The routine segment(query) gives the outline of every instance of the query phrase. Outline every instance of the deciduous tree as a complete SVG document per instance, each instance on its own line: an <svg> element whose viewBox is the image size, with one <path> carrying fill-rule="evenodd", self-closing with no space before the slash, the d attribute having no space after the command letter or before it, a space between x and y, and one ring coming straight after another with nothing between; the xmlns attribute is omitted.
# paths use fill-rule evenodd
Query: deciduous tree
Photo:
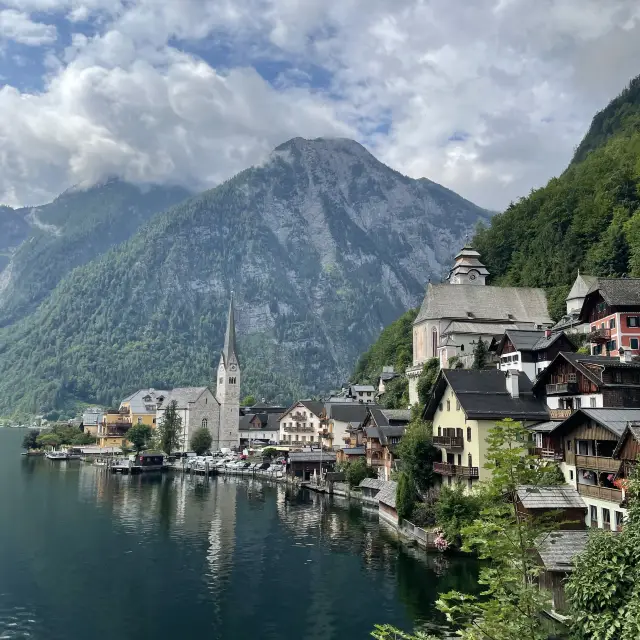
<svg viewBox="0 0 640 640"><path fill-rule="evenodd" d="M38 438L40 434L39 430L32 429L27 432L23 438L22 447L27 450L30 450L38 448Z"/></svg>
<svg viewBox="0 0 640 640"><path fill-rule="evenodd" d="M432 424L421 419L418 409L413 409L414 416L407 428L398 446L398 454L402 462L403 470L411 479L413 484L419 492L425 492L434 485L433 463L440 454L434 446L432 440Z"/></svg>
<svg viewBox="0 0 640 640"><path fill-rule="evenodd" d="M131 427L127 433L127 439L133 446L137 454L146 447L152 435L152 430L149 425L141 424L136 424Z"/></svg>
<svg viewBox="0 0 640 640"><path fill-rule="evenodd" d="M205 427L199 427L193 434L190 441L190 447L197 455L201 455L210 450L213 439L210 431Z"/></svg>

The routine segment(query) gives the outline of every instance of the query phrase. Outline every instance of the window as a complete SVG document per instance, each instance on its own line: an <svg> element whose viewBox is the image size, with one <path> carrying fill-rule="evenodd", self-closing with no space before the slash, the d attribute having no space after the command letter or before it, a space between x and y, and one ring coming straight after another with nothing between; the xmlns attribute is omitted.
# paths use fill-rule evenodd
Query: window
<svg viewBox="0 0 640 640"><path fill-rule="evenodd" d="M219 384L223 384L224 380L224 378L222 377L220 378L219 379Z"/></svg>
<svg viewBox="0 0 640 640"><path fill-rule="evenodd" d="M471 427L467 427L467 441L470 442L471 442L472 432Z"/></svg>
<svg viewBox="0 0 640 640"><path fill-rule="evenodd" d="M622 372L617 370L613 372L613 379L614 383L622 383Z"/></svg>
<svg viewBox="0 0 640 640"><path fill-rule="evenodd" d="M567 440L567 451L570 452L572 451L572 445L571 440Z"/></svg>
<svg viewBox="0 0 640 640"><path fill-rule="evenodd" d="M140 424L142 424L142 417L138 417L137 419L137 423Z"/></svg>
<svg viewBox="0 0 640 640"><path fill-rule="evenodd" d="M630 341L630 348L633 350L638 350L639 343L638 338L631 338Z"/></svg>
<svg viewBox="0 0 640 640"><path fill-rule="evenodd" d="M593 527L597 527L598 525L597 507L591 504L590 509L590 526Z"/></svg>
<svg viewBox="0 0 640 640"><path fill-rule="evenodd" d="M236 378L234 377L229 377L229 384L235 384L236 382Z"/></svg>
<svg viewBox="0 0 640 640"><path fill-rule="evenodd" d="M616 530L619 531L622 529L623 525L624 518L623 513L619 511L615 511L615 522Z"/></svg>
<svg viewBox="0 0 640 640"><path fill-rule="evenodd" d="M439 410L442 411L443 411L443 405L442 401L439 405Z"/></svg>
<svg viewBox="0 0 640 640"><path fill-rule="evenodd" d="M627 316L627 326L630 327L638 327L639 325L639 318L636 316Z"/></svg>
<svg viewBox="0 0 640 640"><path fill-rule="evenodd" d="M609 328L615 328L616 326L616 322L615 318L611 318L609 321Z"/></svg>
<svg viewBox="0 0 640 640"><path fill-rule="evenodd" d="M461 352L464 352L464 344L461 344L460 347Z"/></svg>
<svg viewBox="0 0 640 640"><path fill-rule="evenodd" d="M603 528L606 529L610 529L611 527L611 514L610 509L602 508Z"/></svg>
<svg viewBox="0 0 640 640"><path fill-rule="evenodd" d="M201 424L202 428L207 429L208 427L208 422L207 418L203 418Z"/></svg>
<svg viewBox="0 0 640 640"><path fill-rule="evenodd" d="M457 399L456 401L456 409L458 412L461 408L460 402Z"/></svg>
<svg viewBox="0 0 640 640"><path fill-rule="evenodd" d="M596 355L600 355L602 352L602 346L600 343L593 348L593 354Z"/></svg>
<svg viewBox="0 0 640 640"><path fill-rule="evenodd" d="M535 444L536 448L542 448L543 444L542 439L543 441L542 433L535 433Z"/></svg>
<svg viewBox="0 0 640 640"><path fill-rule="evenodd" d="M595 408L596 406L596 399L595 397L591 397L590 400L590 406L591 408Z"/></svg>
<svg viewBox="0 0 640 640"><path fill-rule="evenodd" d="M440 427L438 427L438 436L441 436L442 434L442 428Z"/></svg>
<svg viewBox="0 0 640 640"><path fill-rule="evenodd" d="M306 442L306 436L304 435L300 438L302 438L302 442Z"/></svg>
<svg viewBox="0 0 640 640"><path fill-rule="evenodd" d="M577 409L581 408L581 398L574 398L573 401L574 407L572 408Z"/></svg>
<svg viewBox="0 0 640 640"><path fill-rule="evenodd" d="M434 328L432 331L432 356L435 357L437 356L437 330Z"/></svg>
<svg viewBox="0 0 640 640"><path fill-rule="evenodd" d="M451 411L450 410L451 405L450 400L447 400L447 411Z"/></svg>
<svg viewBox="0 0 640 640"><path fill-rule="evenodd" d="M462 458L461 454L458 454L458 466L461 466L462 464Z"/></svg>
<svg viewBox="0 0 640 640"><path fill-rule="evenodd" d="M314 437L315 436L311 435L309 440L312 444L314 441Z"/></svg>
<svg viewBox="0 0 640 640"><path fill-rule="evenodd" d="M472 461L472 455L470 452L468 455L468 467L472 467L473 466Z"/></svg>
<svg viewBox="0 0 640 640"><path fill-rule="evenodd" d="M569 472L570 480L574 481L574 474L573 470L570 470Z"/></svg>

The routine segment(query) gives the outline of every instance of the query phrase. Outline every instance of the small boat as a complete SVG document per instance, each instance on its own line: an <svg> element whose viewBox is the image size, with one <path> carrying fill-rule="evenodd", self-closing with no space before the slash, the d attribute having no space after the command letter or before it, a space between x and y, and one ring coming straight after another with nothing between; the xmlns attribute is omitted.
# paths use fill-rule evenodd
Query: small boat
<svg viewBox="0 0 640 640"><path fill-rule="evenodd" d="M51 460L69 460L69 454L65 451L50 451L45 454L45 457Z"/></svg>

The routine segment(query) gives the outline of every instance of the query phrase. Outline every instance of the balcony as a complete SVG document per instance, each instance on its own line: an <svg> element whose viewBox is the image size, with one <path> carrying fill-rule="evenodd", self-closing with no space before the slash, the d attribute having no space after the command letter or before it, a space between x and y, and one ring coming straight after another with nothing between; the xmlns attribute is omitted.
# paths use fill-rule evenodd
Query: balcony
<svg viewBox="0 0 640 640"><path fill-rule="evenodd" d="M384 466L384 460L381 458L372 458L367 461L368 465L372 467L379 467Z"/></svg>
<svg viewBox="0 0 640 640"><path fill-rule="evenodd" d="M619 471L620 467L621 461L608 457L595 456L575 455L575 467L598 471L607 471L615 473Z"/></svg>
<svg viewBox="0 0 640 640"><path fill-rule="evenodd" d="M434 462L433 467L434 472L441 475L463 477L471 478L479 476L479 467L471 467L451 464L449 463Z"/></svg>
<svg viewBox="0 0 640 640"><path fill-rule="evenodd" d="M292 414L291 419L295 422L305 422L308 418L303 414L299 412Z"/></svg>
<svg viewBox="0 0 640 640"><path fill-rule="evenodd" d="M574 411L573 409L550 409L550 420L564 420L570 417Z"/></svg>
<svg viewBox="0 0 640 640"><path fill-rule="evenodd" d="M534 450L534 454L545 460L562 461L563 459L563 451L557 451L552 449L536 448Z"/></svg>
<svg viewBox="0 0 640 640"><path fill-rule="evenodd" d="M311 432L315 431L313 426L308 426L296 425L286 426L286 424L283 428L285 432Z"/></svg>
<svg viewBox="0 0 640 640"><path fill-rule="evenodd" d="M587 336L587 341L591 343L603 343L608 342L611 338L611 330L607 328L603 329L597 329L591 332Z"/></svg>
<svg viewBox="0 0 640 640"><path fill-rule="evenodd" d="M574 394L579 394L578 384L574 381L575 382L568 382L552 384L546 384L546 394L549 395Z"/></svg>
<svg viewBox="0 0 640 640"><path fill-rule="evenodd" d="M577 488L580 495L593 498L600 499L619 504L622 500L622 492L621 490L602 487L595 485L587 485L578 483Z"/></svg>
<svg viewBox="0 0 640 640"><path fill-rule="evenodd" d="M459 437L455 436L433 436L433 444L437 446L441 446L445 448L464 448L464 440L462 436Z"/></svg>

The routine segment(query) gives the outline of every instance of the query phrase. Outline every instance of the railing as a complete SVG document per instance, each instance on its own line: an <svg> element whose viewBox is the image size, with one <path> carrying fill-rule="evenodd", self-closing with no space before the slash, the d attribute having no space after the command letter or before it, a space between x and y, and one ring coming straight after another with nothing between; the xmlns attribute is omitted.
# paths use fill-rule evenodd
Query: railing
<svg viewBox="0 0 640 640"><path fill-rule="evenodd" d="M608 457L595 456L575 455L575 466L579 468L594 469L592 470L617 472L620 467L621 461Z"/></svg>
<svg viewBox="0 0 640 640"><path fill-rule="evenodd" d="M464 448L464 440L462 436L433 436L433 444L437 446L442 446L446 448Z"/></svg>
<svg viewBox="0 0 640 640"><path fill-rule="evenodd" d="M443 475L448 476L471 477L479 477L479 467L471 467L446 463L434 462L433 467L434 472Z"/></svg>
<svg viewBox="0 0 640 640"><path fill-rule="evenodd" d="M587 341L591 343L600 343L609 341L611 338L611 330L608 328L603 329L601 328L590 332L587 336Z"/></svg>
<svg viewBox="0 0 640 640"><path fill-rule="evenodd" d="M550 416L551 420L564 420L570 417L574 411L573 409L550 409Z"/></svg>
<svg viewBox="0 0 640 640"><path fill-rule="evenodd" d="M579 391L578 387L577 382L564 382L566 383L546 384L546 391L547 395L570 394L577 394Z"/></svg>
<svg viewBox="0 0 640 640"><path fill-rule="evenodd" d="M384 465L384 460L376 458L373 458L368 460L368 465L374 467L379 467Z"/></svg>
<svg viewBox="0 0 640 640"><path fill-rule="evenodd" d="M587 485L578 483L577 486L579 494L585 496L605 500L619 504L622 500L622 492L621 490L602 487L595 485Z"/></svg>
<svg viewBox="0 0 640 640"><path fill-rule="evenodd" d="M304 426L298 425L286 426L285 424L284 428L283 428L285 432L313 432L315 427L311 426Z"/></svg>
<svg viewBox="0 0 640 640"><path fill-rule="evenodd" d="M305 414L299 413L294 413L296 414L292 414L291 419L295 422L303 422L307 420L307 417L303 415Z"/></svg>
<svg viewBox="0 0 640 640"><path fill-rule="evenodd" d="M557 451L552 449L536 448L534 450L534 454L544 459L550 460L561 461L563 460L563 451Z"/></svg>

